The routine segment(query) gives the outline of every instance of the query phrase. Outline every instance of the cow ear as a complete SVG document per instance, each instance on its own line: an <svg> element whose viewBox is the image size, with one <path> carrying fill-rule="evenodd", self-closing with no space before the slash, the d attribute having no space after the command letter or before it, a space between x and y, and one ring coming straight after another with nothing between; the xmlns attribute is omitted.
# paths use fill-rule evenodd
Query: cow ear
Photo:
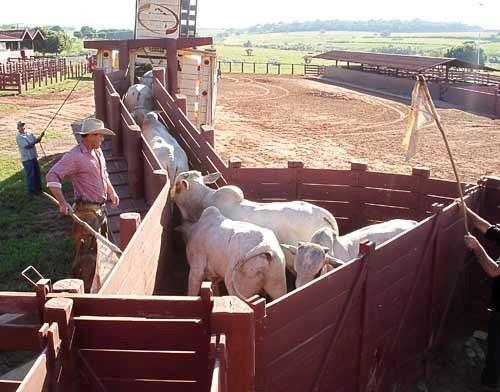
<svg viewBox="0 0 500 392"><path fill-rule="evenodd" d="M325 264L322 268L320 272L320 276L322 276L329 272L333 270L335 268L331 265L327 264Z"/></svg>
<svg viewBox="0 0 500 392"><path fill-rule="evenodd" d="M176 194L180 193L183 189L185 190L189 190L190 184L189 186L189 182L185 180L181 180L181 181L176 182L175 187L175 192Z"/></svg>
<svg viewBox="0 0 500 392"><path fill-rule="evenodd" d="M292 255L296 255L297 253L297 247L293 246L294 245L280 244L283 248L288 250Z"/></svg>
<svg viewBox="0 0 500 392"><path fill-rule="evenodd" d="M203 183L207 185L212 184L219 180L221 176L221 174L220 172L216 172L207 175L203 177Z"/></svg>
<svg viewBox="0 0 500 392"><path fill-rule="evenodd" d="M328 265L329 264L335 268L345 264L343 261L331 256L327 254L325 254L325 261Z"/></svg>

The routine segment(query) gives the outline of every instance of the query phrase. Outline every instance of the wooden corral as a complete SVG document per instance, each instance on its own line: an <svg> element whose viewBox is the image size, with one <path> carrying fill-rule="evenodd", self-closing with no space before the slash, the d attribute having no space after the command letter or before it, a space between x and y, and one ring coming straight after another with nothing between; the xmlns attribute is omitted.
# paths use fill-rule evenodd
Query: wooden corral
<svg viewBox="0 0 500 392"><path fill-rule="evenodd" d="M245 303L234 297L211 297L208 287L203 289L200 297L163 297L150 294L184 294L182 283L187 273L182 246L171 230L178 218L169 196L170 179L158 167L132 118L120 101L123 73L106 75L96 71L96 112L118 135L112 150L126 161L130 203L143 201L148 207L148 213L98 294L54 294L49 287L37 290L37 294L0 293L0 312L36 314L42 323L57 322L62 342L62 378L92 390L146 390L162 390L171 386L166 380L184 381L183 388L220 390L239 391L403 391L423 372L430 355L444 340L446 318L463 312L477 298L470 295L480 276L477 264L468 258L463 245L464 224L454 200L458 193L455 182L432 179L427 168L415 168L411 176L371 172L365 163L353 163L350 170L306 169L301 162L289 162L288 167L271 169L245 168L237 158L225 165L213 147L213 128L198 130L186 119L184 97L170 95L164 86L164 70L155 70L154 101L161 118L186 151L191 167L206 172L220 171L223 175L217 186L232 184L240 186L248 199L262 201L303 199L324 207L335 215L343 233L371 223L394 218L417 219L419 225L377 248L370 243L362 245L360 257L271 303L255 295ZM478 185L463 184L467 203L491 221L499 220L500 179L487 178ZM57 308L49 313L47 306Z"/></svg>

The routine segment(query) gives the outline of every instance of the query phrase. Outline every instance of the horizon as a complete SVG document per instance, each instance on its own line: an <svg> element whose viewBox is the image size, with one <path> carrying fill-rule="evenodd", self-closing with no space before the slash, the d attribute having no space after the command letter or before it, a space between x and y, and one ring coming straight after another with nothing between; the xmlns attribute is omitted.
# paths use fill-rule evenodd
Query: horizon
<svg viewBox="0 0 500 392"><path fill-rule="evenodd" d="M302 3L297 0L254 0L250 7L249 3L236 0L217 0L217 8L207 0L200 0L198 6L198 30L215 29L244 28L260 24L322 21L333 20L365 21L370 20L400 20L407 21L417 19L429 22L460 23L479 26L484 30L500 30L500 2L492 0L471 2L467 8L455 7L455 0L442 0L438 3L433 0L421 0L419 8L411 9L415 13L409 14L405 2L394 0L381 0L375 5L370 1L357 1L337 9L327 0L310 0L307 8L300 7ZM0 15L0 24L14 24L34 26L44 26L57 25L68 28L79 28L84 25L99 29L109 28L124 29L134 29L135 21L135 0L109 0L105 1L87 0L86 5L75 15L67 13L67 0L46 0L42 2L35 0L24 0L22 20L18 20L11 10ZM48 8L52 11L47 15Z"/></svg>

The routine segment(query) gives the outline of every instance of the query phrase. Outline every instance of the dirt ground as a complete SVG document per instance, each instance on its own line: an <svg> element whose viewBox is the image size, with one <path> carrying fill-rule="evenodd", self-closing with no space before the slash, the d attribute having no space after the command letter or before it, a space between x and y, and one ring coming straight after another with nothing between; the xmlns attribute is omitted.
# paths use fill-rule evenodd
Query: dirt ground
<svg viewBox="0 0 500 392"><path fill-rule="evenodd" d="M239 157L245 167L285 167L287 160L303 160L306 167L348 169L350 160L361 160L367 162L370 170L401 173L409 173L414 166L424 165L430 168L432 177L453 179L453 172L442 138L435 125L428 125L422 132L419 152L409 163L405 163L405 152L401 146L410 102L384 98L308 79L276 76L231 74L223 76L219 83L215 126L216 134L216 148L223 158ZM500 121L437 104L439 113L446 130L449 143L462 181L475 182L482 175L498 175L500 171L500 161L497 157L500 140L496 138L500 131Z"/></svg>
<svg viewBox="0 0 500 392"><path fill-rule="evenodd" d="M18 157L19 153L15 142L16 124L18 120L24 120L27 129L37 135L46 127L52 117L57 111L70 91L63 92L31 96L0 96L0 147L1 155L5 157ZM76 144L70 124L94 113L93 89L85 87L74 91L56 118L52 123L44 138L43 149L47 155L63 153ZM39 156L43 156L43 152L39 150Z"/></svg>

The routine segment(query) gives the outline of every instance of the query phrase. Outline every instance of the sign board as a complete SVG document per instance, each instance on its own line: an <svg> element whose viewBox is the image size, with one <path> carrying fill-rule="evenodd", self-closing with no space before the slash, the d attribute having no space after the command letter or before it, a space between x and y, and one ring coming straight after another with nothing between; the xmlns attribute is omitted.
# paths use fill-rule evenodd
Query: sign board
<svg viewBox="0 0 500 392"><path fill-rule="evenodd" d="M136 0L136 12L135 39L150 38L179 38L181 7L181 0Z"/></svg>

